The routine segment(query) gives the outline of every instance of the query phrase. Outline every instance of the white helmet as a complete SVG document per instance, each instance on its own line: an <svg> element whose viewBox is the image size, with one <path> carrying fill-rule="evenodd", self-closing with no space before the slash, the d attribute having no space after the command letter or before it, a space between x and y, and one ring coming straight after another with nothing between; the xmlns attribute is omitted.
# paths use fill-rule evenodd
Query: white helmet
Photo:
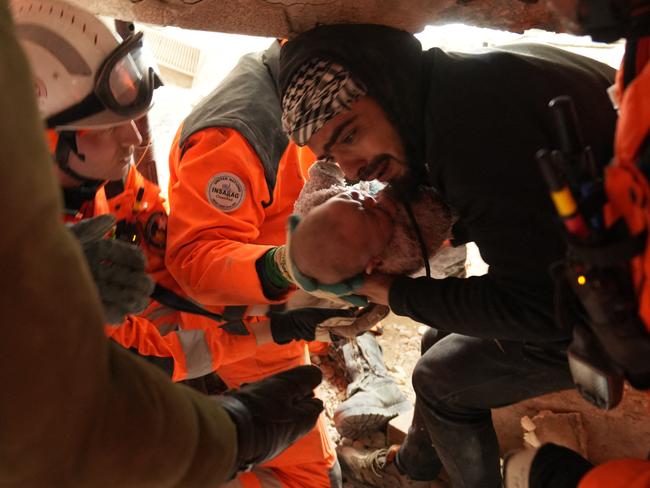
<svg viewBox="0 0 650 488"><path fill-rule="evenodd" d="M153 92L161 83L155 71L153 62L144 49L141 32L127 38L123 42L96 16L75 6L57 0L13 0L12 7L18 37L30 61L40 110L48 128L60 130L72 130L88 128L107 128L141 116L151 108Z"/></svg>

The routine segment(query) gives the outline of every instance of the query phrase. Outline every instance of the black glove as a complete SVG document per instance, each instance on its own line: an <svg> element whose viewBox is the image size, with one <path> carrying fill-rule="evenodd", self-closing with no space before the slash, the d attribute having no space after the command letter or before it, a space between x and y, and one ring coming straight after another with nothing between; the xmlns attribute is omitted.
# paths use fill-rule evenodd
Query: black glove
<svg viewBox="0 0 650 488"><path fill-rule="evenodd" d="M270 320L270 326L272 337L275 343L280 344L286 344L294 340L302 340L311 341L315 340L316 334L316 327L320 324L329 319L337 317L353 317L355 313L352 309L306 308L302 308L283 312L270 312L268 316Z"/></svg>
<svg viewBox="0 0 650 488"><path fill-rule="evenodd" d="M268 461L276 456L313 428L323 408L322 401L314 397L313 391L322 380L322 372L316 366L300 366L269 377L257 382L243 385L239 390L228 391L224 395L215 397L231 417L236 426L238 443L237 450L236 471L244 471L255 465Z"/></svg>
<svg viewBox="0 0 650 488"><path fill-rule="evenodd" d="M106 239L105 236L115 223L115 218L111 215L102 215L73 224L68 227L81 244L88 264L101 298L106 319L109 323L119 323L123 321L126 314L138 313L145 309L149 302L149 296L152 292L154 284L150 277L145 273L146 259L141 249L125 242L114 239Z"/></svg>

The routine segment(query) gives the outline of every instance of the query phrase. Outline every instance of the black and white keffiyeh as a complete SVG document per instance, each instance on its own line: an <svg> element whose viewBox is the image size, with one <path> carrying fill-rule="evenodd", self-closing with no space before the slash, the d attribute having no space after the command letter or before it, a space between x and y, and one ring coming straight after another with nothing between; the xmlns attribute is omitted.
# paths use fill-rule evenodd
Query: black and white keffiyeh
<svg viewBox="0 0 650 488"><path fill-rule="evenodd" d="M319 130L325 123L337 115L348 110L351 104L359 98L365 95L367 91L363 83L355 79L349 71L336 63L315 58L305 64L298 70L289 84L282 99L282 121L285 132L300 146L304 146L315 132Z"/></svg>

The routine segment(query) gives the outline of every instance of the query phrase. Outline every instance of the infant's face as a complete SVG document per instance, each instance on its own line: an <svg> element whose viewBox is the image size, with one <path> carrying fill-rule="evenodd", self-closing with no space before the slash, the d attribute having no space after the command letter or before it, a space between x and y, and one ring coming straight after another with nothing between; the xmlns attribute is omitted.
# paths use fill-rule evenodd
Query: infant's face
<svg viewBox="0 0 650 488"><path fill-rule="evenodd" d="M390 197L386 190L380 191L375 199L366 193L352 190L333 197L310 210L293 233L291 255L294 263L301 272L324 284L339 283L363 272L377 272L389 274L411 274L423 265L421 246L405 208ZM432 191L422 193L422 198L410 204L429 254L435 253L450 234L451 220L448 209L438 201Z"/></svg>
<svg viewBox="0 0 650 488"><path fill-rule="evenodd" d="M398 211L397 204L387 197L372 198L357 191L351 191L337 195L315 207L306 215L293 233L291 251L291 255L294 263L302 273L324 284L339 283L367 270L374 265L388 249L395 232L393 220Z"/></svg>
<svg viewBox="0 0 650 488"><path fill-rule="evenodd" d="M355 191L349 191L332 198L323 205L340 221L345 230L345 235L349 236L349 241L345 244L349 253L358 253L360 261L367 263L371 258L382 254L393 234L393 220L397 210L396 204L391 198L384 197L381 192L377 198L363 195Z"/></svg>

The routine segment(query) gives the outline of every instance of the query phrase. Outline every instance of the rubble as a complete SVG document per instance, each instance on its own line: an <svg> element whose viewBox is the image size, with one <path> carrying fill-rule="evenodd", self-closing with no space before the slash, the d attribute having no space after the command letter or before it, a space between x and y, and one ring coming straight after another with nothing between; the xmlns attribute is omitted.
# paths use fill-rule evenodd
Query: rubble
<svg viewBox="0 0 650 488"><path fill-rule="evenodd" d="M627 388L624 399L620 406L610 412L598 410L585 402L574 389L533 398L515 405L493 410L493 417L502 452L523 448L525 433L528 445L546 442L552 442L569 447L584 455L593 462L600 463L610 459L624 457L645 457L650 450L650 422L648 416L648 400L645 394ZM387 368L409 400L414 403L415 397L411 384L410 376L420 355L420 340L428 326L418 325L405 318L389 315L383 322L384 335L378 337L378 341L382 347ZM341 438L333 425L332 414L338 402L344 400L347 383L344 372L331 357L322 356L317 360L330 368L333 373L319 389L321 398L326 404L328 432L335 443L367 449L371 449L401 442L408 429L412 416L412 410L390 421L387 433L373 434L360 439ZM344 482L344 488L363 488L359 485Z"/></svg>
<svg viewBox="0 0 650 488"><path fill-rule="evenodd" d="M584 457L588 457L587 438L587 432L585 429L581 414L577 412L563 413L557 413L547 410L543 410L532 418L525 416L521 418L521 425L524 431L523 437L524 443L524 447L539 447L546 443L552 443L569 448L579 453Z"/></svg>

